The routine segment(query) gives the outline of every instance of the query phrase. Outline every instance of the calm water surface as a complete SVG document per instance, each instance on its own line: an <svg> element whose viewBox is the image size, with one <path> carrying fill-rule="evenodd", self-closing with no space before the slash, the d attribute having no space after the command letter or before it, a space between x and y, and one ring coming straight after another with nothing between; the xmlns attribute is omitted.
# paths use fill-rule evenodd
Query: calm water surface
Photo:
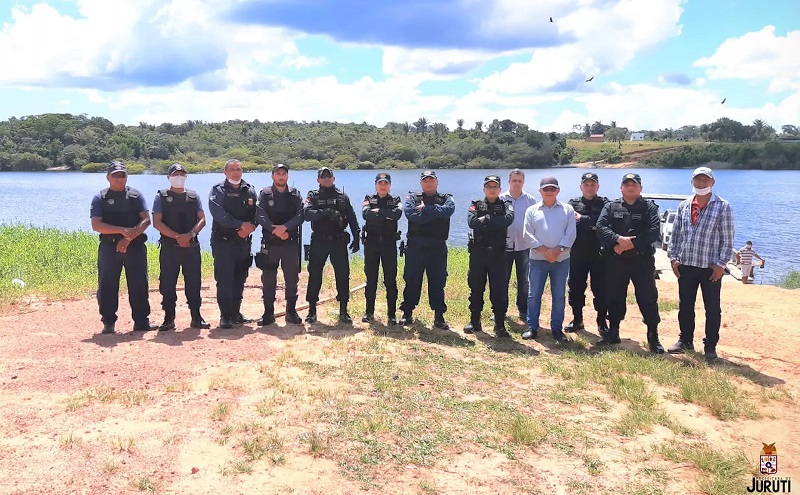
<svg viewBox="0 0 800 495"><path fill-rule="evenodd" d="M737 248L743 246L746 240L753 240L756 252L768 259L766 269L756 269L756 283L774 283L790 269L798 269L794 261L799 258L794 250L795 240L800 232L800 225L791 209L800 203L800 171L753 171L721 170L716 172L715 192L732 203L734 211ZM0 222L90 231L89 206L94 194L108 185L104 174L86 174L78 172L2 172L0 176ZM503 189L507 187L508 170L439 170L439 191L453 194L456 204L456 211L452 219L449 245L465 246L467 237L466 215L470 200L479 198L482 194L482 178L489 173L499 173L504 180ZM613 199L619 196L619 185L622 173L635 172L642 174L644 192L680 194L690 194L690 170L658 169L596 169L600 179L600 194ZM526 189L537 195L539 179L546 175L555 175L561 183L560 200L579 195L579 177L586 169L559 168L526 171ZM375 171L336 171L336 184L348 194L360 220L360 206L365 194L373 192ZM164 175L136 175L129 177L128 184L143 193L150 209L158 189L169 186ZM392 171L392 193L404 196L411 190L419 190L419 170ZM186 186L200 193L207 214L208 194L213 185L225 177L220 173L190 175ZM316 171L292 171L289 181L304 194L316 186ZM243 178L258 188L271 184L270 173L246 173ZM199 234L202 247L209 249L210 225ZM661 209L678 207L676 201L658 201ZM151 241L158 238L158 232L151 227L147 233ZM309 227L306 223L303 235L308 243ZM406 222L402 218L401 229L405 234Z"/></svg>

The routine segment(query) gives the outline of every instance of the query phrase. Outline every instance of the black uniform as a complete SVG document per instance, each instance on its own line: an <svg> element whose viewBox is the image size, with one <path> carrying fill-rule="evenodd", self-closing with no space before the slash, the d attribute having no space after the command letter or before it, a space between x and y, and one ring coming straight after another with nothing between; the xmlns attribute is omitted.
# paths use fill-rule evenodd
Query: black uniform
<svg viewBox="0 0 800 495"><path fill-rule="evenodd" d="M589 200L582 196L571 199L569 203L580 217L576 224L577 236L570 253L570 270L568 282L569 290L568 302L572 309L574 317L572 328L576 330L582 326L582 311L585 304L585 293L587 286L587 276L590 276L593 299L593 306L597 314L597 321L599 329L603 332L607 329L606 316L606 291L605 262L602 258L601 243L597 233L597 221L605 205L610 201L606 198L599 196Z"/></svg>
<svg viewBox="0 0 800 495"><path fill-rule="evenodd" d="M177 300L176 286L179 274L182 270L184 279L186 300L195 320L201 305L201 257L200 246L196 236L191 240L189 247L180 247L175 239L167 237L162 234L159 241L160 247L159 261L160 265L159 290L162 296L162 307L165 312L165 320L174 320ZM188 189L180 194L167 188L158 191L154 205L154 213L161 213L163 223L177 234L188 234L200 219L198 213L203 210L197 193Z"/></svg>
<svg viewBox="0 0 800 495"><path fill-rule="evenodd" d="M480 317L484 302L484 294L487 277L489 283L490 299L495 317L495 325L504 327L504 321L508 305L508 290L504 257L507 227L514 221L514 212L511 202L498 199L493 202L485 200L472 201L468 211L468 227L472 229L471 238L468 244L469 255L468 284L470 289L469 306L471 317L470 327L474 331L480 331Z"/></svg>
<svg viewBox="0 0 800 495"><path fill-rule="evenodd" d="M306 300L310 303L309 314L314 314L322 283L322 274L325 263L329 256L335 273L337 296L341 308L346 314L346 307L349 300L349 261L348 244L351 238L346 231L348 224L353 236L354 250L358 249L360 230L354 210L347 195L334 187L327 188L319 187L319 189L309 191L303 209L304 220L311 222L312 232L308 268L309 276Z"/></svg>
<svg viewBox="0 0 800 495"><path fill-rule="evenodd" d="M234 188L227 179L212 188L209 201L209 209L213 218L211 240L212 253L214 258L214 273L217 291L217 300L221 315L221 325L242 322L241 307L244 287L252 261L251 248L252 234L244 238L239 236L237 230L245 223L257 224L255 219L257 195L255 188L242 179L239 188Z"/></svg>
<svg viewBox="0 0 800 495"><path fill-rule="evenodd" d="M657 326L660 321L657 302L658 294L655 279L655 263L653 242L658 239L660 224L657 205L640 197L632 206L618 198L605 206L597 222L598 234L607 253L607 305L611 339L618 341L619 323L625 318L627 289L630 280L634 284L636 300L648 329L648 342L654 337L657 342ZM637 236L633 241L634 249L626 251L619 255L614 252L613 248L619 236Z"/></svg>
<svg viewBox="0 0 800 495"><path fill-rule="evenodd" d="M400 308L404 315L404 321L409 324L412 319L412 312L419 302L424 274L427 273L428 281L428 297L430 306L435 312L435 324L443 328L447 326L442 317L447 309L444 295L447 276L447 248L446 241L449 237L450 219L455 209L455 204L450 194L436 193L432 195L410 192L406 198L403 207L408 223L407 245L405 259L404 277L405 285L402 302ZM425 205L420 211L417 206L421 203Z"/></svg>
<svg viewBox="0 0 800 495"><path fill-rule="evenodd" d="M100 234L100 243L98 249L98 285L97 298L102 322L107 326L113 326L117 319L118 299L120 278L123 267L125 271L134 329L150 329L149 319L150 309L149 300L147 266L146 234L143 233L130 242L125 253L117 252L117 243L124 238L119 234ZM101 217L103 222L111 225L130 228L136 227L142 219L141 212L147 212L147 207L140 191L126 186L123 191L114 191L107 187L93 197L90 216Z"/></svg>
<svg viewBox="0 0 800 495"><path fill-rule="evenodd" d="M370 316L374 315L375 302L377 290L379 265L383 264L384 284L386 290L388 319L394 320L398 295L397 282L397 247L396 242L399 238L398 221L402 215L401 197L388 194L382 198L377 194L365 196L362 206L362 216L365 221L364 228L364 268L367 282L365 291L366 309L365 313Z"/></svg>
<svg viewBox="0 0 800 495"><path fill-rule="evenodd" d="M281 192L272 186L268 186L261 191L258 202L256 218L262 229L261 250L256 259L257 266L262 269L262 285L265 316L273 315L276 293L278 265L282 267L285 284L286 314L295 313L295 308L298 297L298 288L300 265L301 227L303 220L303 212L302 197L297 189L287 186L286 191ZM282 225L286 227L289 238L284 240L272 234L273 225Z"/></svg>

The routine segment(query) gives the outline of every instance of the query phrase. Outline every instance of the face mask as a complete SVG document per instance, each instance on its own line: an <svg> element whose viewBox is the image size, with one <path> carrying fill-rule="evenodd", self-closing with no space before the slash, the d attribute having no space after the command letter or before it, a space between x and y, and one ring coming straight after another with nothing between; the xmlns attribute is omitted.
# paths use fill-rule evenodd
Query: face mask
<svg viewBox="0 0 800 495"><path fill-rule="evenodd" d="M241 179L235 181L229 178L228 177L228 182L232 185L237 186L241 183Z"/></svg>
<svg viewBox="0 0 800 495"><path fill-rule="evenodd" d="M701 196L706 195L710 193L712 189L711 187L700 189L693 187L693 192L695 195L699 195Z"/></svg>
<svg viewBox="0 0 800 495"><path fill-rule="evenodd" d="M184 186L187 176L176 175L174 176L170 176L168 179L170 183L173 188L180 189L184 188Z"/></svg>

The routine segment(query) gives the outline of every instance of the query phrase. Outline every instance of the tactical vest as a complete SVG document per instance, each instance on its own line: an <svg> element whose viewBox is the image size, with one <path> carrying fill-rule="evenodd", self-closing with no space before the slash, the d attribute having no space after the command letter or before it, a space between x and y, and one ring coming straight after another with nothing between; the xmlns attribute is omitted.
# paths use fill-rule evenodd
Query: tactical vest
<svg viewBox="0 0 800 495"><path fill-rule="evenodd" d="M597 196L588 202L588 204L583 202L582 196L570 199L569 203L573 208L576 213L586 216L591 216L597 219L605 206L609 201L606 197ZM591 228L597 225L589 225L584 227L578 226L576 243L572 250L579 249L584 246L599 247L600 241L596 230Z"/></svg>
<svg viewBox="0 0 800 495"><path fill-rule="evenodd" d="M312 228L313 232L325 235L333 235L342 233L347 227L347 200L343 193L336 188L328 189L319 188L321 189L309 191L309 201L312 209L333 209L339 212L338 219L334 219L327 217L322 218L312 222Z"/></svg>
<svg viewBox="0 0 800 495"><path fill-rule="evenodd" d="M255 199L254 201L255 192L253 186L242 180L238 189L229 188L225 187L225 182L214 187L221 187L225 194L222 204L223 209L232 217L243 222L254 222L256 209ZM212 225L212 238L220 239L225 238L237 240L238 236L236 229L223 227L214 221Z"/></svg>
<svg viewBox="0 0 800 495"><path fill-rule="evenodd" d="M628 237L633 236L637 236L648 229L650 221L648 210L648 201L640 198L632 205L627 206L623 204L623 199L617 197L609 206L610 227L617 234ZM627 254L629 256L633 255L635 249L624 252L623 256ZM652 253L652 247L644 247L646 253Z"/></svg>
<svg viewBox="0 0 800 495"><path fill-rule="evenodd" d="M277 208L275 202L275 194L272 189L272 185L262 188L261 194L266 201L261 202L267 215L274 225L283 225L294 217L298 211L302 209L302 197L297 189L287 185L287 192L292 198L293 205L287 203L282 204L283 209ZM299 237L300 227L298 226L293 229L287 231L291 239L295 239ZM269 231L265 237L273 241L282 241ZM294 205L295 209L285 209Z"/></svg>
<svg viewBox="0 0 800 495"><path fill-rule="evenodd" d="M499 228L490 230L481 230L473 229L473 245L478 247L495 249L501 253L505 250L507 228ZM489 203L484 200L476 200L472 201L472 205L475 209L475 215L479 218L486 216L505 216L507 212L507 208L510 202L503 201L498 199L495 203Z"/></svg>
<svg viewBox="0 0 800 495"><path fill-rule="evenodd" d="M186 189L184 193L176 193L168 189L162 189L157 192L161 198L162 222L178 234L185 234L189 232L197 222L198 218L198 197L196 191ZM162 242L175 240L166 237L162 234L161 238Z"/></svg>
<svg viewBox="0 0 800 495"><path fill-rule="evenodd" d="M108 196L110 192L117 193L107 188L103 189L100 195L101 199L102 221L107 224L117 226L129 228L135 227L141 220L140 212L142 208L140 193L136 190L126 186L125 191L125 201L120 201ZM117 241L123 237L121 234L101 234L99 239ZM146 240L145 234L141 234L135 241Z"/></svg>
<svg viewBox="0 0 800 495"><path fill-rule="evenodd" d="M447 240L449 235L450 223L450 217L442 217L423 224L415 222L409 222L408 227L408 237L420 237L438 240ZM448 198L446 194L437 193L433 196L425 196L421 193L410 193L415 195L415 205L424 200L426 205L434 204L439 205L444 205Z"/></svg>
<svg viewBox="0 0 800 495"><path fill-rule="evenodd" d="M398 221L393 219L384 219L366 221L364 227L366 242L370 242L370 239L377 239L381 242L393 242L397 239ZM366 195L364 201L369 203L371 209L378 208L389 209L397 207L401 204L401 198L398 196L393 196L389 194L382 198L377 194Z"/></svg>

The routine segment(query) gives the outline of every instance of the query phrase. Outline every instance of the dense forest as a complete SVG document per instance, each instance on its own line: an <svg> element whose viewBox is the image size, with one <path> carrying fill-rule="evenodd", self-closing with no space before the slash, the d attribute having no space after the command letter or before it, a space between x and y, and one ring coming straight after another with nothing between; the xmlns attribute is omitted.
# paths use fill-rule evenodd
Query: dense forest
<svg viewBox="0 0 800 495"><path fill-rule="evenodd" d="M568 139L582 139L590 134L604 133L606 141L619 143L628 139L631 131L614 123L576 125L571 133L540 132L508 119L482 122L466 127L463 119L456 120L456 128L421 118L411 124L391 122L381 128L366 123L346 124L331 122L268 122L235 120L217 123L194 121L156 125L141 123L137 126L116 125L106 118L66 114L43 114L0 121L0 170L33 171L56 167L95 172L111 160L120 159L134 165L132 171L163 171L172 162L182 162L195 171L218 170L226 158L238 158L250 169L269 169L273 163L286 163L297 169L315 168L325 164L339 169L464 168L544 168L571 163L579 154L579 149L568 145ZM676 141L676 147L649 157L644 165L669 167L690 166L711 161L725 162L732 166L752 168L800 168L800 145L788 143L786 138L800 138L797 126L784 125L780 135L771 127L758 120L748 126L724 117L710 124L644 132L648 141ZM618 162L624 159L623 152L606 148L589 159ZM740 143L702 145L703 142Z"/></svg>

